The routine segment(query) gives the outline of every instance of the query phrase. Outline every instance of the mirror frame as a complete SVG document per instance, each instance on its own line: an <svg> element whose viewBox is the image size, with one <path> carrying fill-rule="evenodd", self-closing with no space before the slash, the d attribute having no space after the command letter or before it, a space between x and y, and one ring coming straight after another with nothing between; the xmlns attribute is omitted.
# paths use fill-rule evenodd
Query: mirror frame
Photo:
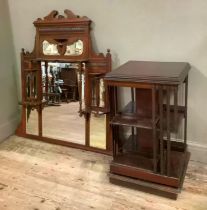
<svg viewBox="0 0 207 210"><path fill-rule="evenodd" d="M111 136L109 132L109 119L108 102L105 100L105 106L101 107L92 105L92 81L95 75L101 78L108 72L111 71L111 57L110 50L107 50L106 56L102 53L97 54L93 50L90 32L91 32L91 20L85 16L81 17L76 15L69 10L64 10L64 15L60 15L55 9L42 19L38 18L34 23L36 30L35 43L34 50L30 53L22 49L21 56L21 78L22 100L21 104L22 106L21 121L15 133L20 136L52 143L76 148L112 155L112 144L109 140ZM85 118L85 143L84 145L56 139L46 137L42 135L42 112L44 105L42 90L42 81L41 62L59 62L78 63L79 67L79 71L84 71L85 79L85 87L84 91L85 109L82 113ZM100 111L106 115L106 149L102 149L90 146L90 122L91 114ZM38 135L34 135L26 133L26 111L28 107L32 107L32 109L36 109L38 113ZM25 81L28 74L35 74L37 78L37 97L34 99L26 96L27 85ZM73 43L78 40L82 40L84 46L82 54L73 56L67 55L64 54L67 44ZM50 43L56 42L57 44L60 55L44 55L42 49L42 43L45 39Z"/></svg>

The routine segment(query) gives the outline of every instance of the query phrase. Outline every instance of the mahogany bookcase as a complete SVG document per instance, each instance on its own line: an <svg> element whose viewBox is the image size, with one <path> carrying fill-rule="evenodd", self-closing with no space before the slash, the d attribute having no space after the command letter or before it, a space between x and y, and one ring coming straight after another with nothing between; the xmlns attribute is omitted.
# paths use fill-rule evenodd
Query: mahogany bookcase
<svg viewBox="0 0 207 210"><path fill-rule="evenodd" d="M129 61L115 70L106 74L105 81L108 91L110 116L109 125L110 123L111 140L113 143L113 159L110 165L110 180L112 183L125 185L138 188L146 191L151 192L175 199L181 190L183 183L190 154L187 150L187 107L188 85L188 74L190 67L189 63L179 62L161 62L139 61ZM123 91L127 91L131 91L131 99L127 104L125 99L126 106L122 108L121 100L123 104Z"/></svg>

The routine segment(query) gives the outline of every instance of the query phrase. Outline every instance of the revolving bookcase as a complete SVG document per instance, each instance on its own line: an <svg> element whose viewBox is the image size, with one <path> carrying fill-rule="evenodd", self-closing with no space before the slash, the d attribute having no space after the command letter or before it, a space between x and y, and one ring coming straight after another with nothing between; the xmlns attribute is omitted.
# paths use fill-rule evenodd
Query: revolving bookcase
<svg viewBox="0 0 207 210"><path fill-rule="evenodd" d="M105 77L105 82L108 88L108 92L109 102L108 106L110 110L110 124L111 140L113 143L113 159L110 165L110 182L138 188L149 192L153 192L171 198L176 199L182 187L190 154L187 150L187 106L188 84L188 74L190 67L189 63L175 62L161 62L139 61L129 61L115 70L109 73ZM123 98L123 92L131 92L131 99ZM125 106L121 106L124 102Z"/></svg>

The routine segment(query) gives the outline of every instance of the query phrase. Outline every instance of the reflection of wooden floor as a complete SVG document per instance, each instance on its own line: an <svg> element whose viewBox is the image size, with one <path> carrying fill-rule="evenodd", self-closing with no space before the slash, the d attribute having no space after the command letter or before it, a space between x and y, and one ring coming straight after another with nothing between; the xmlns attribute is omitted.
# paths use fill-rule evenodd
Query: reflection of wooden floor
<svg viewBox="0 0 207 210"><path fill-rule="evenodd" d="M184 188L177 201L172 200L135 190L114 185L109 183L108 173L111 157L99 154L59 146L23 138L12 136L0 145L0 209L3 210L94 210L206 210L207 202L207 165L190 161L186 177L184 184Z"/></svg>
<svg viewBox="0 0 207 210"><path fill-rule="evenodd" d="M90 124L90 146L101 148L106 148L106 120L105 115L100 115L96 116L93 114L91 115Z"/></svg>
<svg viewBox="0 0 207 210"><path fill-rule="evenodd" d="M43 109L43 136L61 140L68 141L80 144L85 144L85 120L84 116L80 117L78 112L79 108L79 102L72 102L70 103L62 103L61 106L48 106ZM96 147L105 148L105 127L103 123L102 124L103 117L99 118L94 118L93 116L91 127L92 128L91 133L91 141L90 145ZM31 134L37 134L37 121L38 123L37 117L37 113L35 109L31 114L27 126L27 132Z"/></svg>
<svg viewBox="0 0 207 210"><path fill-rule="evenodd" d="M69 141L81 144L84 144L85 140L85 121L84 117L80 117L78 112L79 106L78 102L72 102L70 103L62 103L61 106L50 106L46 107L43 111L43 136Z"/></svg>

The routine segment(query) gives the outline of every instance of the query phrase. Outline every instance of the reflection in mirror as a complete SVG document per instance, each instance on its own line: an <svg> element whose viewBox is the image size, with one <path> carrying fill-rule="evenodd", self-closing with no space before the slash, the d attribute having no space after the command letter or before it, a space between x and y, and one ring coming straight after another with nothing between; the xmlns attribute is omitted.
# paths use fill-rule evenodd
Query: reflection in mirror
<svg viewBox="0 0 207 210"><path fill-rule="evenodd" d="M38 135L38 113L36 109L30 109L32 108L28 106L26 110L27 121L26 124L26 132L27 134Z"/></svg>
<svg viewBox="0 0 207 210"><path fill-rule="evenodd" d="M71 55L75 56L80 55L83 53L83 41L79 40L77 40L77 41L70 45L67 45L65 55L69 55L73 56Z"/></svg>
<svg viewBox="0 0 207 210"><path fill-rule="evenodd" d="M85 120L84 115L80 115L80 111L84 109L84 77L83 72L81 72L77 63L48 63L42 62L42 75L43 99L46 100L46 104L43 110L43 136L46 137L72 142L80 144L85 144ZM80 110L80 105L82 105L82 109Z"/></svg>
<svg viewBox="0 0 207 210"><path fill-rule="evenodd" d="M37 98L37 75L34 73L29 73L28 75L27 73L26 80L26 100L30 101L32 100L36 100Z"/></svg>
<svg viewBox="0 0 207 210"><path fill-rule="evenodd" d="M45 40L44 40L42 44L43 50L43 54L46 55L60 55L57 48L57 44L52 44Z"/></svg>
<svg viewBox="0 0 207 210"><path fill-rule="evenodd" d="M92 79L92 106L99 107L104 107L105 105L105 90L104 83L102 78L97 76Z"/></svg>
<svg viewBox="0 0 207 210"><path fill-rule="evenodd" d="M97 114L91 114L90 123L90 146L102 149L106 149L106 115L101 113Z"/></svg>

